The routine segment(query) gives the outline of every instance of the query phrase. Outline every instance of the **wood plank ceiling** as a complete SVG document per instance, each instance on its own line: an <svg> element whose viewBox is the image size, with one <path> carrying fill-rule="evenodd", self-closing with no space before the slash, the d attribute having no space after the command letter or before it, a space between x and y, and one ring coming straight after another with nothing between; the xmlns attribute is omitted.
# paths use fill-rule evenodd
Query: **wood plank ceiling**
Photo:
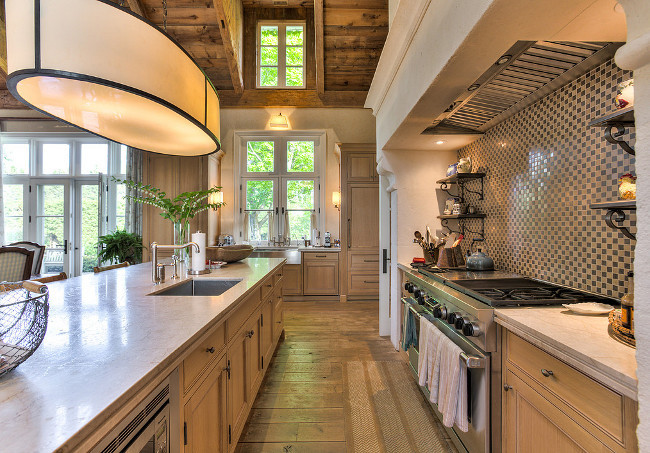
<svg viewBox="0 0 650 453"><path fill-rule="evenodd" d="M167 0L167 30L193 57L210 78L219 92L223 107L256 107L279 106L310 107L363 107L388 31L388 0ZM259 90L244 76L255 68L243 67L245 63L254 64L254 58L246 58L246 49L255 49L254 44L246 46L246 40L252 37L245 33L247 20L261 19L268 11L276 18L279 9L285 10L281 15L308 17L307 23L316 29L309 34L315 37L308 52L315 52L315 83L308 83L308 88L303 90ZM163 0L123 0L126 6L162 28L163 22ZM2 92L0 85L0 108L18 107L6 90Z"/></svg>

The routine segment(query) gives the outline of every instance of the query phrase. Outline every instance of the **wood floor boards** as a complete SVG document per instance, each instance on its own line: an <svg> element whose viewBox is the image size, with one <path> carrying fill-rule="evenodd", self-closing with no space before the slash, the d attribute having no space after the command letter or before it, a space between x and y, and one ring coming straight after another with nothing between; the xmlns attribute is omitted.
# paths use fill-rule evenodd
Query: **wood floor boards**
<svg viewBox="0 0 650 453"><path fill-rule="evenodd" d="M343 364L352 361L371 361L404 360L399 352L395 351L389 340L378 336L378 313L377 302L338 303L334 302L285 302L285 338L278 347L236 449L238 453L265 452L296 453L300 452L321 453L346 452L346 429L344 411L345 382L343 378Z"/></svg>

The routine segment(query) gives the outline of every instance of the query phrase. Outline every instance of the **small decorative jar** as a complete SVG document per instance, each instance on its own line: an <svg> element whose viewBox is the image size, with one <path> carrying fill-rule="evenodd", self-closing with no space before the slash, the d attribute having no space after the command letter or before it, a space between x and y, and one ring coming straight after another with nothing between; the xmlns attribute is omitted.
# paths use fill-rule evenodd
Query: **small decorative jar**
<svg viewBox="0 0 650 453"><path fill-rule="evenodd" d="M630 79L619 84L617 94L615 100L615 105L619 109L634 105L634 86L633 79Z"/></svg>
<svg viewBox="0 0 650 453"><path fill-rule="evenodd" d="M636 176L629 173L622 175L619 179L619 187L618 185L619 195L620 199L625 200L636 200Z"/></svg>
<svg viewBox="0 0 650 453"><path fill-rule="evenodd" d="M461 158L458 163L457 165L457 169L458 173L471 173L472 169L472 162L470 157L465 157L467 158Z"/></svg>

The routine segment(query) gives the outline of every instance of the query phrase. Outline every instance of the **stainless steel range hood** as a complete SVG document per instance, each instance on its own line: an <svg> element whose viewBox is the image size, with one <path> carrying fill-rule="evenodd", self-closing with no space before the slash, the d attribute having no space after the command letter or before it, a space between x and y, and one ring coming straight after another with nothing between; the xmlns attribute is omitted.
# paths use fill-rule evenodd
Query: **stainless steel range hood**
<svg viewBox="0 0 650 453"><path fill-rule="evenodd" d="M613 57L614 53L624 43L590 42L519 41L513 46L463 93L454 102L448 109L434 120L431 126L427 127L421 134L442 136L457 135L473 136L476 140L487 130L512 115Z"/></svg>

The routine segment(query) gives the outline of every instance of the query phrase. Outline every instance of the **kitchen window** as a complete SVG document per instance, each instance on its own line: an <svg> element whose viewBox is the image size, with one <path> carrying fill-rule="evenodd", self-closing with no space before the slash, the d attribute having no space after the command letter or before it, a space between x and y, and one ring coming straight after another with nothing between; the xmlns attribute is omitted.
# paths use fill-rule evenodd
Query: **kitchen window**
<svg viewBox="0 0 650 453"><path fill-rule="evenodd" d="M324 139L321 135L290 135L285 134L272 136L254 135L240 136L239 144L240 174L239 214L239 242L248 242L255 245L296 244L304 238L311 238L312 229L320 229L321 181L320 167L323 163L322 146Z"/></svg>
<svg viewBox="0 0 650 453"><path fill-rule="evenodd" d="M272 22L260 21L257 28L257 88L305 88L305 22Z"/></svg>
<svg viewBox="0 0 650 453"><path fill-rule="evenodd" d="M2 138L2 156L5 244L20 241L30 241L47 245L41 272L45 274L63 272L73 275L89 272L97 265L97 237L119 228L123 230L125 217L124 186L110 181L109 175L124 178L126 170L126 146L93 137L73 136L69 137L55 136L22 137L8 134Z"/></svg>

